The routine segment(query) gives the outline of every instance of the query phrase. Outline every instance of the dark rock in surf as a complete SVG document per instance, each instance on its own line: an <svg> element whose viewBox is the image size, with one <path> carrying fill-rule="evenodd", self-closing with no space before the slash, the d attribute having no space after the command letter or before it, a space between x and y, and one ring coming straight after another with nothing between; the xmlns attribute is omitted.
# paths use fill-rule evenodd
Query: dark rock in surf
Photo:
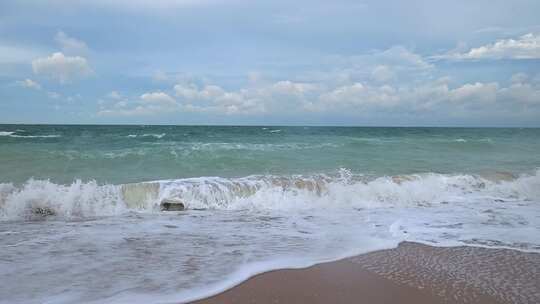
<svg viewBox="0 0 540 304"><path fill-rule="evenodd" d="M185 209L185 205L181 201L177 200L165 199L161 202L160 207L161 211L182 211Z"/></svg>
<svg viewBox="0 0 540 304"><path fill-rule="evenodd" d="M33 215L40 216L44 216L42 217L48 216L52 216L56 215L56 212L54 210L47 207L37 207L32 209L31 211Z"/></svg>

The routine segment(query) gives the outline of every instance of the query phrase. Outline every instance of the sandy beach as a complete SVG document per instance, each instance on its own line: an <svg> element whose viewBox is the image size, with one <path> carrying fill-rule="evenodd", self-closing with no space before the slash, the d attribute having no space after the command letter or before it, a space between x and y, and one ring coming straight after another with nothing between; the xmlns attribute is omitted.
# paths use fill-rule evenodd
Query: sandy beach
<svg viewBox="0 0 540 304"><path fill-rule="evenodd" d="M221 303L421 303L540 303L540 254L504 249L491 249L475 247L434 247L416 243L404 242L395 249L378 251L334 262L320 264L306 269L273 271L256 276L233 288L215 296L196 302L200 304Z"/></svg>

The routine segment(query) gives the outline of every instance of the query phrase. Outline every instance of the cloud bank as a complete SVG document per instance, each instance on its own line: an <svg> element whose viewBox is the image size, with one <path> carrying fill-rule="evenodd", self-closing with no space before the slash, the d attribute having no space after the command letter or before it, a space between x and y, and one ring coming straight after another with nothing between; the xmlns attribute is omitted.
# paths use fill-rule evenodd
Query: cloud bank
<svg viewBox="0 0 540 304"><path fill-rule="evenodd" d="M493 43L471 49L467 52L463 53L451 53L442 57L442 58L462 60L498 59L540 59L540 35L538 34L529 33L519 37L516 39L500 39Z"/></svg>
<svg viewBox="0 0 540 304"><path fill-rule="evenodd" d="M0 3L3 33L0 44L0 97L2 104L0 120L7 122L25 120L37 122L132 123L320 124L435 125L540 125L539 87L540 83L540 38L537 12L540 8L538 1L527 0L512 4L502 1L480 3L462 0L440 3L417 1L410 3L392 1L393 13L388 13L389 1L365 0L360 4L350 0L286 2L282 0L263 2L209 0L117 1L88 1L70 2L54 0L46 3L11 1Z"/></svg>
<svg viewBox="0 0 540 304"><path fill-rule="evenodd" d="M84 57L76 56L72 57L66 56L61 52L57 52L47 57L36 59L32 61L32 66L33 72L37 75L43 75L55 79L64 84L79 78L86 77L92 74L93 72L87 61Z"/></svg>

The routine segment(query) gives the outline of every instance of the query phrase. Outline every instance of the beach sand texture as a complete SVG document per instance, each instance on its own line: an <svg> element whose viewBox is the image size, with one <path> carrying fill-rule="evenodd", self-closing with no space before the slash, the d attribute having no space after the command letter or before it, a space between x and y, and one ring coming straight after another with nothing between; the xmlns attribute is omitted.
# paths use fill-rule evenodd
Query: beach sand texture
<svg viewBox="0 0 540 304"><path fill-rule="evenodd" d="M501 303L529 304L540 303L540 254L504 249L491 249L475 247L434 247L416 243L402 242L397 249L382 250L334 262L320 264L309 268L296 270L278 270L255 276L242 284L220 294L198 302L202 304L219 303L365 303L369 304L386 303Z"/></svg>

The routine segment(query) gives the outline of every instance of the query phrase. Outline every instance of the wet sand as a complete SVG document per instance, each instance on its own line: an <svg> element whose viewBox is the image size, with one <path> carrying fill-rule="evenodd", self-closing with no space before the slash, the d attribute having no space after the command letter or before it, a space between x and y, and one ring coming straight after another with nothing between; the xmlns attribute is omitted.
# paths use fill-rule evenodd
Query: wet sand
<svg viewBox="0 0 540 304"><path fill-rule="evenodd" d="M540 254L503 249L490 249L475 247L434 247L415 243L403 242L398 248L374 252L334 262L320 264L309 268L296 270L278 270L258 275L231 289L215 296L196 302L201 304L222 303L363 303L369 304L388 303L420 304L425 303L504 303L527 304L540 303Z"/></svg>

